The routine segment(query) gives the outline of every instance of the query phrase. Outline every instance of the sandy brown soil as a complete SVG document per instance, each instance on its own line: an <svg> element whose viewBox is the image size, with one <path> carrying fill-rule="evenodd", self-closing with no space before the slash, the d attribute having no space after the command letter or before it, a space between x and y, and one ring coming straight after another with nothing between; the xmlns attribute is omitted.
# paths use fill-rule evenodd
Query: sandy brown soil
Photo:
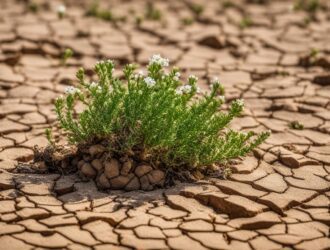
<svg viewBox="0 0 330 250"><path fill-rule="evenodd" d="M309 12L292 10L292 1L272 1L267 5L248 4L244 1L235 1L238 7L226 7L215 0L203 1L204 11L195 18L189 1L157 1L156 7L160 9L163 17L161 21L144 21L137 28L134 17L145 10L144 1L118 1L111 10L115 16L127 16L126 22L115 24L92 17L84 17L83 0L80 6L67 4L67 15L60 21L55 10L60 2L51 1L50 9L34 13L27 11L25 1L1 0L0 8L0 249L49 249L197 249L329 249L330 141L330 29L329 10L318 10L313 18ZM33 157L33 145L46 146L44 129L54 122L53 101L69 85L74 83L75 72L80 65L90 69L97 60L103 58L114 58L118 63L137 62L143 65L153 53L160 53L184 70L186 74L196 74L201 80L201 88L208 89L208 80L217 75L226 88L228 100L239 97L244 98L247 106L244 116L234 122L235 129L272 130L272 135L261 147L234 167L234 173L229 180L212 179L192 184L182 184L167 190L160 189L149 192L99 192L93 182L83 182L76 175L62 176L55 174L44 175L12 173L17 161L28 161ZM60 53L69 46L76 53L66 66L61 66ZM288 124L297 120L305 126L303 130L291 129ZM244 15L249 16L253 24L243 29L239 28L248 22L242 22ZM192 25L184 25L181 19L196 18Z"/></svg>

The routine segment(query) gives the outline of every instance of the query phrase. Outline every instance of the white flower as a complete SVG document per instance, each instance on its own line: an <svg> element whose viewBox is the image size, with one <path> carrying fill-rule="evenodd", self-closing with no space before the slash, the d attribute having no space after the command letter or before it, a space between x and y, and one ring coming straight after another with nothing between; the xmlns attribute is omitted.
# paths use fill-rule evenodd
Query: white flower
<svg viewBox="0 0 330 250"><path fill-rule="evenodd" d="M65 93L68 94L74 94L82 92L79 90L79 89L72 86L69 86L65 88Z"/></svg>
<svg viewBox="0 0 330 250"><path fill-rule="evenodd" d="M213 77L212 83L213 82L220 82L218 77Z"/></svg>
<svg viewBox="0 0 330 250"><path fill-rule="evenodd" d="M188 78L188 80L191 80L195 82L198 81L198 77L194 75L190 75Z"/></svg>
<svg viewBox="0 0 330 250"><path fill-rule="evenodd" d="M89 86L92 88L94 88L98 86L98 83L94 82L92 82L92 84L91 82Z"/></svg>
<svg viewBox="0 0 330 250"><path fill-rule="evenodd" d="M225 103L225 96L221 95L223 96L220 96L218 97L221 102L221 103Z"/></svg>
<svg viewBox="0 0 330 250"><path fill-rule="evenodd" d="M201 88L199 87L197 87L196 91L197 93L201 93Z"/></svg>
<svg viewBox="0 0 330 250"><path fill-rule="evenodd" d="M175 91L176 94L178 95L182 95L183 94L183 90L182 92L181 88L177 88Z"/></svg>
<svg viewBox="0 0 330 250"><path fill-rule="evenodd" d="M236 102L239 106L243 107L244 105L244 100L242 99L237 99Z"/></svg>
<svg viewBox="0 0 330 250"><path fill-rule="evenodd" d="M185 86L181 86L183 87L183 91L186 93L189 93L190 92L192 88L191 85L183 85Z"/></svg>
<svg viewBox="0 0 330 250"><path fill-rule="evenodd" d="M96 62L96 65L108 63L106 64L112 64L114 67L114 61L110 59L106 59L108 60L100 60ZM114 70L113 68L112 71Z"/></svg>
<svg viewBox="0 0 330 250"><path fill-rule="evenodd" d="M144 77L145 76L145 72L141 70L137 72L134 76L135 79L137 79L141 77Z"/></svg>
<svg viewBox="0 0 330 250"><path fill-rule="evenodd" d="M152 56L149 60L149 65L156 64L161 65L159 66L165 67L169 66L169 59L165 58L163 58L158 54L156 54Z"/></svg>
<svg viewBox="0 0 330 250"><path fill-rule="evenodd" d="M60 101L64 99L63 95L61 95L55 99L58 101Z"/></svg>
<svg viewBox="0 0 330 250"><path fill-rule="evenodd" d="M185 85L178 87L176 90L176 94L182 95L183 94L191 92L192 88L192 86L190 85Z"/></svg>
<svg viewBox="0 0 330 250"><path fill-rule="evenodd" d="M144 77L144 81L148 87L153 87L156 83L156 82L153 78L149 77L146 77L145 79Z"/></svg>
<svg viewBox="0 0 330 250"><path fill-rule="evenodd" d="M173 78L175 81L178 81L181 75L180 72L176 72Z"/></svg>
<svg viewBox="0 0 330 250"><path fill-rule="evenodd" d="M66 6L64 5L59 5L57 8L57 13L62 15L65 14L66 10Z"/></svg>
<svg viewBox="0 0 330 250"><path fill-rule="evenodd" d="M99 85L97 82L93 82L89 84L89 87L95 89L96 89L96 90L99 94L102 90L102 87L100 86Z"/></svg>
<svg viewBox="0 0 330 250"><path fill-rule="evenodd" d="M221 83L220 85L220 81L218 77L213 77L212 81L211 82L211 86L213 89L216 85L218 87L219 86L220 88Z"/></svg>

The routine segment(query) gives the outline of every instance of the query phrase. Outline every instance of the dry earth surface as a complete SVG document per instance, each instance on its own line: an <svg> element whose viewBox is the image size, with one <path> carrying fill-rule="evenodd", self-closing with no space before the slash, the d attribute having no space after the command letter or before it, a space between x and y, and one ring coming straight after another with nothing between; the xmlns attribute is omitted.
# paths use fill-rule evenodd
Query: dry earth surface
<svg viewBox="0 0 330 250"><path fill-rule="evenodd" d="M315 249L330 249L329 235L330 125L330 31L329 10L318 10L313 20L307 11L293 11L291 1L269 1L268 6L236 1L236 8L225 1L202 1L204 9L200 15L193 14L194 5L187 1L153 1L163 16L161 21L144 21L137 27L134 16L145 12L144 1L118 1L111 9L114 16L126 16L126 22L111 22L85 16L86 1L74 1L74 6L67 1L67 14L61 21L56 14L56 7L61 2L51 1L50 9L40 9L36 14L28 10L24 1L2 0L0 4L0 249L141 249ZM217 75L226 88L228 100L239 97L244 98L247 106L245 114L234 122L233 128L259 131L269 129L273 132L270 138L257 150L234 167L232 176L227 180L212 179L149 192L136 191L132 192L113 191L106 193L98 191L93 182L84 182L75 175L63 176L58 175L18 174L12 173L17 161L28 161L32 159L34 145L47 145L43 130L55 121L52 103L74 79L75 71L81 66L91 69L97 59L113 58L121 65L126 62L138 62L143 65L153 53L160 53L189 74L196 74L201 80L201 88L208 89L208 80ZM60 55L65 48L71 48L75 54L65 66L61 65ZM297 120L305 126L303 130L290 129L289 123ZM247 20L244 16L251 17L252 25Z"/></svg>

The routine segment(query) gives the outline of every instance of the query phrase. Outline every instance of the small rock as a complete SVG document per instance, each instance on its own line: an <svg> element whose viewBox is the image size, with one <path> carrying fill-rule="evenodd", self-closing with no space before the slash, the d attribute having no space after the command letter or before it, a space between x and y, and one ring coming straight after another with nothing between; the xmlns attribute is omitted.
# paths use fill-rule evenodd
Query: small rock
<svg viewBox="0 0 330 250"><path fill-rule="evenodd" d="M95 144L97 145L94 145L90 147L89 147L88 151L91 156L94 156L101 153L105 152L106 148L100 144Z"/></svg>
<svg viewBox="0 0 330 250"><path fill-rule="evenodd" d="M81 170L81 171L86 177L93 178L96 176L96 172L93 168L90 163L86 163L82 165Z"/></svg>
<svg viewBox="0 0 330 250"><path fill-rule="evenodd" d="M154 169L149 165L142 165L138 166L135 170L135 174L139 177L140 177L148 173Z"/></svg>
<svg viewBox="0 0 330 250"><path fill-rule="evenodd" d="M198 43L201 45L207 46L216 49L220 49L224 47L224 44L225 42L223 37L212 35L208 36L207 36L201 39Z"/></svg>
<svg viewBox="0 0 330 250"><path fill-rule="evenodd" d="M62 175L60 179L56 181L56 183L54 187L54 192L55 190L56 194L61 195L69 193L74 191L74 184L75 182L74 177L65 175L63 177Z"/></svg>
<svg viewBox="0 0 330 250"><path fill-rule="evenodd" d="M134 190L138 190L140 187L140 183L138 178L136 177L135 177L125 186L125 190L130 191Z"/></svg>
<svg viewBox="0 0 330 250"><path fill-rule="evenodd" d="M98 171L100 171L103 167L103 165L100 159L94 159L91 163L92 167Z"/></svg>
<svg viewBox="0 0 330 250"><path fill-rule="evenodd" d="M112 178L118 176L120 172L120 163L115 159L111 159L111 160L104 163L104 168L105 166L104 172L107 178Z"/></svg>
<svg viewBox="0 0 330 250"><path fill-rule="evenodd" d="M83 160L87 162L91 161L92 160L92 156L88 154L84 154L83 156Z"/></svg>
<svg viewBox="0 0 330 250"><path fill-rule="evenodd" d="M126 176L127 175L128 175L133 166L133 162L131 161L127 161L123 163L121 171L121 174Z"/></svg>
<svg viewBox="0 0 330 250"><path fill-rule="evenodd" d="M80 160L77 164L78 169L80 170L85 163L85 161L84 160Z"/></svg>
<svg viewBox="0 0 330 250"><path fill-rule="evenodd" d="M110 188L110 184L104 173L100 175L98 182L100 187L106 189L106 188Z"/></svg>
<svg viewBox="0 0 330 250"><path fill-rule="evenodd" d="M141 185L141 189L145 191L149 191L153 189L152 184L151 186L148 179L149 178L145 175L141 177L140 180Z"/></svg>
<svg viewBox="0 0 330 250"><path fill-rule="evenodd" d="M163 171L159 170L154 170L147 174L150 184L154 185L155 184L161 184L161 182L164 178L165 175Z"/></svg>
<svg viewBox="0 0 330 250"><path fill-rule="evenodd" d="M116 177L110 180L110 184L113 189L121 189L125 187L128 183L130 180L131 179L126 176L120 176Z"/></svg>

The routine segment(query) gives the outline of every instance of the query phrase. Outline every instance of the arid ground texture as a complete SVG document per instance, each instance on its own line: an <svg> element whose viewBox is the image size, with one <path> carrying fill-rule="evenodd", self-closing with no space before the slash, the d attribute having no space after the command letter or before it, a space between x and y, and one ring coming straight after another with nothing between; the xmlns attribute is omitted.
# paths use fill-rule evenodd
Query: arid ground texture
<svg viewBox="0 0 330 250"><path fill-rule="evenodd" d="M320 4L313 9L302 6L294 6L295 1L152 1L152 7L143 1L100 1L99 10L111 10L111 17L107 14L85 15L93 1L30 1L2 0L0 4L0 250L29 249L189 249L232 249L237 250L254 249L329 249L330 140L330 10L328 1L314 1ZM27 162L33 159L33 145L46 146L45 128L53 127L56 120L53 105L55 98L63 94L66 86L76 84L75 73L79 67L85 67L89 73L97 60L109 58L116 60L118 69L124 64L136 62L144 66L152 54L161 54L185 72L184 78L191 74L198 76L200 87L208 91L210 80L217 76L225 87L227 102L242 97L246 104L244 115L234 121L232 127L238 130L272 131L271 136L256 150L233 166L232 174L227 180L210 178L193 183L182 183L170 188L146 192L98 191L93 181L85 182L77 175L15 173L17 161ZM63 64L62 54L69 47L74 55ZM64 3L67 9L61 19L57 12L57 7Z"/></svg>

